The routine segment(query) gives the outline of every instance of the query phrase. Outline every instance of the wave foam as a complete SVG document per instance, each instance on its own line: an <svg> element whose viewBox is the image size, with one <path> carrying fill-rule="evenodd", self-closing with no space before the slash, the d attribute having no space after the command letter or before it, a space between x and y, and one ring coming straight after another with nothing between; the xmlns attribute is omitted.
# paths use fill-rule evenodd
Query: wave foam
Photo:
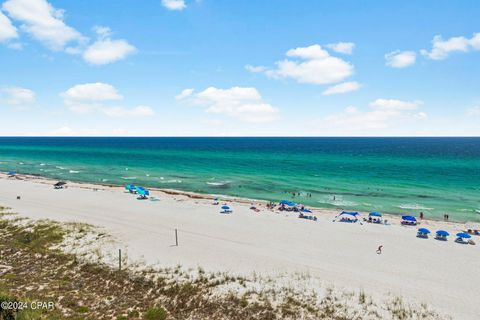
<svg viewBox="0 0 480 320"><path fill-rule="evenodd" d="M417 204L401 204L403 205L399 205L398 208L412 210L433 210L434 208L425 207L421 205Z"/></svg>

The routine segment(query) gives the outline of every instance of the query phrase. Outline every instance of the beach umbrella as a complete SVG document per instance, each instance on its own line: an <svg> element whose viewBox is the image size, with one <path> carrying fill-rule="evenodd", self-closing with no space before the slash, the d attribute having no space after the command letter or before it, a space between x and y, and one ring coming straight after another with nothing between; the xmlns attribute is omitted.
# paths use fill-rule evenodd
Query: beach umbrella
<svg viewBox="0 0 480 320"><path fill-rule="evenodd" d="M449 236L449 233L446 231L442 230L438 230L437 232L436 230L436 235L439 236L445 237Z"/></svg>
<svg viewBox="0 0 480 320"><path fill-rule="evenodd" d="M125 187L126 190L131 191L136 189L136 186L132 184L127 184Z"/></svg>
<svg viewBox="0 0 480 320"><path fill-rule="evenodd" d="M467 239L471 238L471 235L468 234L463 232L459 232L461 233L457 233L456 235L458 238Z"/></svg>
<svg viewBox="0 0 480 320"><path fill-rule="evenodd" d="M137 188L137 193L141 195L142 196L148 196L149 194L149 190L148 190L143 187L137 187L136 190Z"/></svg>
<svg viewBox="0 0 480 320"><path fill-rule="evenodd" d="M14 176L12 175L16 175L16 172L8 172L7 175Z"/></svg>
<svg viewBox="0 0 480 320"><path fill-rule="evenodd" d="M283 205L294 206L297 204L293 202L288 200L282 200L281 202L280 200L280 205Z"/></svg>
<svg viewBox="0 0 480 320"><path fill-rule="evenodd" d="M67 183L63 181L60 181L55 184L53 185L59 187L67 184Z"/></svg>
<svg viewBox="0 0 480 320"><path fill-rule="evenodd" d="M304 208L305 209L299 210L302 212L311 213L312 211L308 209Z"/></svg>
<svg viewBox="0 0 480 320"><path fill-rule="evenodd" d="M418 232L424 234L428 234L431 232L427 229L425 228L422 228L418 229Z"/></svg>
<svg viewBox="0 0 480 320"><path fill-rule="evenodd" d="M382 215L380 213L376 212L373 212L369 213L369 216L372 217L382 217Z"/></svg>
<svg viewBox="0 0 480 320"><path fill-rule="evenodd" d="M224 205L220 208L224 210L228 210L231 208L229 207L230 206Z"/></svg>
<svg viewBox="0 0 480 320"><path fill-rule="evenodd" d="M406 215L405 215L401 217L403 218L402 219L406 221L410 221L415 222L417 221L415 217Z"/></svg>

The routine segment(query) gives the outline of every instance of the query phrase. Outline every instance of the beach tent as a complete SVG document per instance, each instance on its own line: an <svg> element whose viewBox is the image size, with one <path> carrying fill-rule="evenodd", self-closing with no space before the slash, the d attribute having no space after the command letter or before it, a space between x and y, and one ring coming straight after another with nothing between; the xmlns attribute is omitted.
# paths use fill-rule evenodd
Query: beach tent
<svg viewBox="0 0 480 320"><path fill-rule="evenodd" d="M405 216L402 216L402 225L416 225L417 221L415 217L407 215L403 215Z"/></svg>
<svg viewBox="0 0 480 320"><path fill-rule="evenodd" d="M368 216L368 220L364 219L364 221L368 221L370 223L381 223L382 216L383 215L378 212L370 212Z"/></svg>
<svg viewBox="0 0 480 320"><path fill-rule="evenodd" d="M436 238L437 240L441 240L446 241L448 236L449 236L449 233L446 231L442 230L438 230L437 232L436 230Z"/></svg>
<svg viewBox="0 0 480 320"><path fill-rule="evenodd" d="M430 231L428 229L424 228L419 228L421 229L418 229L417 233L417 237L422 238L428 238L428 234L430 234Z"/></svg>
<svg viewBox="0 0 480 320"><path fill-rule="evenodd" d="M338 215L340 216L345 215L349 215L355 217L358 215L358 212L349 212L343 211Z"/></svg>
<svg viewBox="0 0 480 320"><path fill-rule="evenodd" d="M291 201L285 200L283 200L278 203L281 205L283 205L292 206L292 207L296 205L297 204Z"/></svg>
<svg viewBox="0 0 480 320"><path fill-rule="evenodd" d="M351 212L343 211L335 218L340 218L340 221L343 222L357 222L358 220L358 216L359 216L358 212Z"/></svg>

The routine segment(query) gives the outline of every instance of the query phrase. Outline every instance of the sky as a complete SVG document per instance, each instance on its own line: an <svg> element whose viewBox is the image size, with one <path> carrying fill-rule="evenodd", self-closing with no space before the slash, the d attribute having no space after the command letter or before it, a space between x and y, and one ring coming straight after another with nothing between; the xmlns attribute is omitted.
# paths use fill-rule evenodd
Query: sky
<svg viewBox="0 0 480 320"><path fill-rule="evenodd" d="M480 6L476 0L445 1L441 0L408 1L286 0L267 1L249 0L118 0L112 1L6 0L0 3L0 136L480 136Z"/></svg>

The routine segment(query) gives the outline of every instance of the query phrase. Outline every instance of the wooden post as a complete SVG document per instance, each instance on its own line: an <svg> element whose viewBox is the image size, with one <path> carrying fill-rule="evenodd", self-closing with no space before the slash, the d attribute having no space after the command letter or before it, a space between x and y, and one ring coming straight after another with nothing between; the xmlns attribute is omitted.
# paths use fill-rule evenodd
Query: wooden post
<svg viewBox="0 0 480 320"><path fill-rule="evenodd" d="M119 265L119 271L121 271L121 249L119 249L119 263L118 261Z"/></svg>
<svg viewBox="0 0 480 320"><path fill-rule="evenodd" d="M177 229L175 229L175 234L176 246L178 246L178 236Z"/></svg>

